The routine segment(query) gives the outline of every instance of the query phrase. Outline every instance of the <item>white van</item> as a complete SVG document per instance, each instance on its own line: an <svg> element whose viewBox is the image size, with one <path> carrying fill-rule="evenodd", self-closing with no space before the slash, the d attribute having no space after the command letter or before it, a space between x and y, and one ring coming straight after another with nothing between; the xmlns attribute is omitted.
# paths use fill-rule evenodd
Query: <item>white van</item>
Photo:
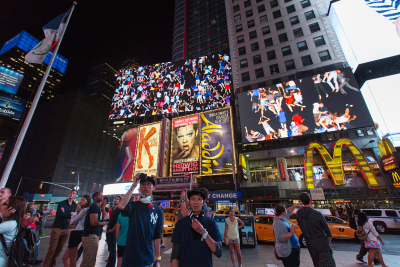
<svg viewBox="0 0 400 267"><path fill-rule="evenodd" d="M392 209L361 209L361 211L366 213L368 217L370 222L375 226L376 230L380 233L384 233L389 229L400 229L400 212Z"/></svg>

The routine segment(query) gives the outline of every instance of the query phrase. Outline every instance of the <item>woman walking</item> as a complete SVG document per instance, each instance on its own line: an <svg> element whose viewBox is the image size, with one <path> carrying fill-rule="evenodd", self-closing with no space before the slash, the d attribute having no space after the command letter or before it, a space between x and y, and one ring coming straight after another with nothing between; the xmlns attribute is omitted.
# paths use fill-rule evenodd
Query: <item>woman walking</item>
<svg viewBox="0 0 400 267"><path fill-rule="evenodd" d="M283 265L286 267L300 267L300 244L298 239L295 234L295 229L288 221L288 219L295 208L300 208L300 203L294 205L287 209L281 204L278 204L275 208L275 215L273 225L273 229L276 241L275 246L275 250L277 255L282 258Z"/></svg>
<svg viewBox="0 0 400 267"><path fill-rule="evenodd" d="M229 216L225 221L225 228L223 240L228 240L227 244L229 244L229 247L231 259L234 267L236 267L236 264L234 250L235 248L237 256L239 267L242 267L242 258L240 249L239 230L240 229L244 227L244 223L239 218L235 217L234 218L235 212L235 210L232 206L229 210ZM240 226L237 226L239 222Z"/></svg>
<svg viewBox="0 0 400 267"><path fill-rule="evenodd" d="M383 259L381 252L381 244L384 245L384 243L375 228L368 220L366 213L362 212L361 211L358 215L357 224L358 224L357 229L357 233L358 235L362 234L363 230L367 236L367 240L364 240L365 248L369 249L368 260L368 267L372 267L372 262L374 261L375 255L381 264L382 266L383 267L387 267L384 262Z"/></svg>
<svg viewBox="0 0 400 267"><path fill-rule="evenodd" d="M91 203L91 197L88 195L84 195L80 200L77 206L76 211L71 217L70 224L69 224L71 229L72 227L69 238L68 247L65 252L62 258L65 267L76 267L78 246L81 242L83 232L84 228L84 223L87 211Z"/></svg>

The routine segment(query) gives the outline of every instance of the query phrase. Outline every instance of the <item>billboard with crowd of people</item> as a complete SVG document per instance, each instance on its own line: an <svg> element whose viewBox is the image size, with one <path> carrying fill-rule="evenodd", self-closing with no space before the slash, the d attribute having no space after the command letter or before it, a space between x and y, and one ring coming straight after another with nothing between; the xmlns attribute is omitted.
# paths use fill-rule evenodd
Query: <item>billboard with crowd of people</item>
<svg viewBox="0 0 400 267"><path fill-rule="evenodd" d="M109 120L139 117L173 113L194 113L204 111L217 109L230 106L232 93L231 84L231 64L229 55L216 54L191 59L143 66L126 69L122 69L118 71L114 94L111 109L109 116Z"/></svg>
<svg viewBox="0 0 400 267"><path fill-rule="evenodd" d="M366 127L374 125L370 114L350 68L346 68L315 75L304 79L294 80L285 83L281 83L268 87L255 89L238 94L242 139L244 143L291 137L300 135L330 132L354 128Z"/></svg>

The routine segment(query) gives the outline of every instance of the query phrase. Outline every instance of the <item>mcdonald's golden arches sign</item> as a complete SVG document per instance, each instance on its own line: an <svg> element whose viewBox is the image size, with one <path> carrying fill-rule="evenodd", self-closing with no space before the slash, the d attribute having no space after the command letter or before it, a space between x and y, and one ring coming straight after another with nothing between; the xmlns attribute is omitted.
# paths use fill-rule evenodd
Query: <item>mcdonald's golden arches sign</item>
<svg viewBox="0 0 400 267"><path fill-rule="evenodd" d="M394 186L398 188L400 188L400 170L398 169L399 170L395 170L389 173L391 174L389 175L392 180Z"/></svg>
<svg viewBox="0 0 400 267"><path fill-rule="evenodd" d="M379 151L384 167L385 171L387 171L392 170L397 168L397 160L395 155L394 154L396 151L392 143L388 138L385 138L381 140L383 141L378 141L378 147Z"/></svg>

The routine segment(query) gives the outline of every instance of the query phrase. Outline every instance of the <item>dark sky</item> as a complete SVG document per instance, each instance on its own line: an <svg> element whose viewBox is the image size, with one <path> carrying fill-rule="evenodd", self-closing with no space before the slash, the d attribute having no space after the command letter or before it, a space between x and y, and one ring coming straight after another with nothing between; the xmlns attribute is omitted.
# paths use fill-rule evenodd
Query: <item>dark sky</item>
<svg viewBox="0 0 400 267"><path fill-rule="evenodd" d="M64 56L70 61L61 87L63 92L78 88L84 89L92 62L93 63L105 57L111 58L113 68L119 68L122 61L127 59L134 58L141 64L147 64L170 61L172 56L173 19L174 15L174 0L95 0L78 0L58 53ZM44 38L42 27L54 18L68 10L72 5L73 0L42 0L38 1L20 0L3 1L0 10L0 23L1 27L0 42L1 47L8 40L16 35L21 31L25 30L40 40Z"/></svg>

